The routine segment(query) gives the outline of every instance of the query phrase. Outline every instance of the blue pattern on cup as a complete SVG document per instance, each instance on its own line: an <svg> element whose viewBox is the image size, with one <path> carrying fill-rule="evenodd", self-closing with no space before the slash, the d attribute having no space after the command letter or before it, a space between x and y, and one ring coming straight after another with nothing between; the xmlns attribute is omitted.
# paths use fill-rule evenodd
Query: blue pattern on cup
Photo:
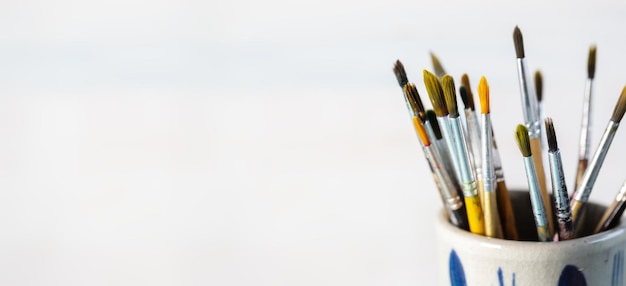
<svg viewBox="0 0 626 286"><path fill-rule="evenodd" d="M624 265L623 264L623 257L624 255L623 250L621 250L614 254L613 261L612 277L611 281L612 281L611 285L614 286L620 286L624 285L623 272Z"/></svg>
<svg viewBox="0 0 626 286"><path fill-rule="evenodd" d="M462 263L454 250L451 250L449 258L449 267L450 281L452 286L466 286L466 281Z"/></svg>
<svg viewBox="0 0 626 286"><path fill-rule="evenodd" d="M579 269L579 267L569 264L563 268L559 278L558 286L587 286L586 280L583 273Z"/></svg>

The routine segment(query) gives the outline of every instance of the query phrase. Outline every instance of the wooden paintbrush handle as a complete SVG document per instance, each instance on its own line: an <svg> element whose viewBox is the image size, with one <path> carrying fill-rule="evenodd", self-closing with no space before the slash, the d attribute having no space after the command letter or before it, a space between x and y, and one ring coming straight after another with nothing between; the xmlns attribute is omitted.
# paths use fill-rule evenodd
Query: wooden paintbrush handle
<svg viewBox="0 0 626 286"><path fill-rule="evenodd" d="M504 238L500 219L498 211L496 194L495 190L491 192L485 192L483 196L484 200L484 208L485 228L485 232L486 236L490 237L499 238Z"/></svg>
<svg viewBox="0 0 626 286"><path fill-rule="evenodd" d="M587 167L588 161L587 159L580 159L578 163L578 165L576 177L575 186L573 190L574 191L576 191L577 190L580 183L585 172Z"/></svg>
<svg viewBox="0 0 626 286"><path fill-rule="evenodd" d="M519 239L517 230L516 225L515 218L511 202L506 184L503 180L497 183L496 190L496 195L498 203L498 208L503 229L504 230L505 238L512 240L517 240Z"/></svg>
<svg viewBox="0 0 626 286"><path fill-rule="evenodd" d="M552 207L550 196L547 190L545 171L544 170L542 156L541 141L540 136L536 138L530 140L530 142L532 155L536 170L539 183L541 189L541 193L548 220L548 226L551 234L554 233L554 227Z"/></svg>

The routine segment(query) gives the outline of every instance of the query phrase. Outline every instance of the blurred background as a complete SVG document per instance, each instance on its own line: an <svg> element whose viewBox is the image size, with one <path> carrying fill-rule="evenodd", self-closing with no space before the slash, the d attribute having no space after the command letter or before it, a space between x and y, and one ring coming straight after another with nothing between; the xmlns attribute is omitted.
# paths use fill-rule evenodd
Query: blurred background
<svg viewBox="0 0 626 286"><path fill-rule="evenodd" d="M577 157L577 144L588 48L592 43L598 46L595 94L593 101L594 150L626 80L623 68L626 63L625 4L612 1L387 1L308 0L228 1L121 0L105 1L25 1L3 0L0 13L0 285L424 285L436 280L434 219L442 208L392 70L393 62L399 58L426 101L421 69L431 69L429 52L434 52L457 81L462 73L468 73L475 88L481 75L487 76L491 87L492 117L509 187L525 188L523 163L512 136L516 125L522 122L512 32L516 24L523 31L529 67L544 74L544 114L553 117L570 188L574 179ZM620 129L590 199L607 204L623 183L626 135Z"/></svg>

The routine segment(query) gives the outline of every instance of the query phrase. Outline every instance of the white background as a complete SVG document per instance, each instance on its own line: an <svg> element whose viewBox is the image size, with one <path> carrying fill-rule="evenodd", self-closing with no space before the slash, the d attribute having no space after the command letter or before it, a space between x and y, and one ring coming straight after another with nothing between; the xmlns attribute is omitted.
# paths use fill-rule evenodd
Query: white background
<svg viewBox="0 0 626 286"><path fill-rule="evenodd" d="M486 75L491 85L492 115L509 186L525 187L523 164L513 138L514 126L522 121L516 74L512 33L515 24L523 30L530 69L542 69L545 89L544 113L554 118L569 183L574 179L579 124L588 46L598 44L598 63L594 115L594 149L626 79L625 5L607 1L506 1L378 1L319 0L313 1L226 1L122 0L111 1L1 1L0 10L0 285L424 285L436 278L434 218L441 206L392 71L393 61L401 58L425 100L421 69L430 68L429 51L437 53L448 72L457 78L466 71L476 87L480 75ZM592 200L608 203L622 184L625 135L620 129L592 195Z"/></svg>

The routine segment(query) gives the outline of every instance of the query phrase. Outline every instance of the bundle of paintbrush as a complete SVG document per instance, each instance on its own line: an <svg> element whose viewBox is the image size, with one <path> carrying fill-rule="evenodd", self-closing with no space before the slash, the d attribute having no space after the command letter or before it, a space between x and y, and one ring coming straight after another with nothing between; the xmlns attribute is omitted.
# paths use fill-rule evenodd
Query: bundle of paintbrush
<svg viewBox="0 0 626 286"><path fill-rule="evenodd" d="M435 74L423 69L423 79L433 110L426 110L414 83L409 82L401 61L396 62L393 70L404 95L404 99L427 161L451 223L478 235L515 240L519 238L515 217L505 181L501 162L491 121L489 86L484 75L480 80L477 88L480 105L480 114L476 112L469 76L463 73L458 91L464 105L461 114L457 103L457 90L453 77L446 73L439 59L431 52ZM589 152L592 88L595 75L596 49L594 45L590 48L587 67L588 78L585 83L578 166L573 195L569 197L554 125L552 118L544 118L542 105L543 91L543 78L540 72L535 73L534 84L530 81L522 34L517 26L513 34L516 57L516 63L524 123L517 126L515 137L523 158L536 234L539 241L567 240L580 235L582 217L594 184L626 108L626 86L622 91L599 145L589 162ZM597 233L615 226L626 208L626 182L615 200L593 228ZM552 194L550 196L543 162L548 162Z"/></svg>

